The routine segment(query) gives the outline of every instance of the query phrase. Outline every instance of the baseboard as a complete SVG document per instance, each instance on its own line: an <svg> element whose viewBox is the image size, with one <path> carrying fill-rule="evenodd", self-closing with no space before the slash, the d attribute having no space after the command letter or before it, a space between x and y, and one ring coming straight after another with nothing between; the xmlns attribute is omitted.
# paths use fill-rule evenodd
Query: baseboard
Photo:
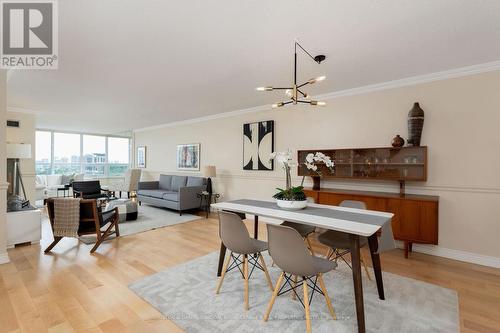
<svg viewBox="0 0 500 333"><path fill-rule="evenodd" d="M5 264L10 262L9 256L8 256L7 252L3 253L0 253L0 264Z"/></svg>
<svg viewBox="0 0 500 333"><path fill-rule="evenodd" d="M491 267L496 268L500 268L500 258L496 257L473 253L459 250L444 248L439 246L419 244L413 244L413 251L416 252L432 255L446 258L470 263ZM397 248L404 248L403 243L401 242L396 242Z"/></svg>

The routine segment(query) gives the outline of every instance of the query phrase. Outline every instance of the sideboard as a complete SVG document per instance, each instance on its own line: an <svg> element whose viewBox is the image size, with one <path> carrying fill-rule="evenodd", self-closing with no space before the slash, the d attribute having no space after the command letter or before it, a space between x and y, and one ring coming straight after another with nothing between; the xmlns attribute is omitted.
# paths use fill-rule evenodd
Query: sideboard
<svg viewBox="0 0 500 333"><path fill-rule="evenodd" d="M404 248L405 258L408 258L408 253L412 251L412 243L438 244L438 219L439 197L435 196L393 193L349 190L341 189L331 189L325 188L320 190L304 189L306 196L314 198L315 202L321 204L334 205L338 205L344 200L355 200L362 201L366 204L368 209L393 213L392 226L395 240L404 241Z"/></svg>

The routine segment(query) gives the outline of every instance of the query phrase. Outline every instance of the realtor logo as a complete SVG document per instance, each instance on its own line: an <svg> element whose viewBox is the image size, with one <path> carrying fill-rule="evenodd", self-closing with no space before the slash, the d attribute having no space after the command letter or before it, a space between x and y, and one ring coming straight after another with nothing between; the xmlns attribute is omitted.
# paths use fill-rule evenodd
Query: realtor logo
<svg viewBox="0 0 500 333"><path fill-rule="evenodd" d="M1 12L0 16L2 20L1 45L1 57L0 68L8 69L12 68L21 69L57 69L58 62L57 27L57 9L55 0L33 0L29 1L11 0L0 0Z"/></svg>

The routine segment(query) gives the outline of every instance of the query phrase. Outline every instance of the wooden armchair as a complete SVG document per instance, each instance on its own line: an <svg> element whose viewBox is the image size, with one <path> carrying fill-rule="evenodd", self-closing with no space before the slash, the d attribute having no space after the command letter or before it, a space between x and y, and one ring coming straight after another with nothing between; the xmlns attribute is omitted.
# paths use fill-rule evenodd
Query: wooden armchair
<svg viewBox="0 0 500 333"><path fill-rule="evenodd" d="M82 199L80 202L80 220L78 232L78 236L85 235L95 234L97 238L96 242L90 253L95 252L102 242L107 239L110 235L115 234L117 238L120 236L119 229L119 215L117 207L112 210L104 212L101 212L97 205L97 201L93 199ZM47 210L51 225L52 228L54 224L54 199L50 197L47 201ZM49 253L52 249L63 237L54 237L54 241L45 249L44 253ZM107 224L110 224L104 231L100 230Z"/></svg>

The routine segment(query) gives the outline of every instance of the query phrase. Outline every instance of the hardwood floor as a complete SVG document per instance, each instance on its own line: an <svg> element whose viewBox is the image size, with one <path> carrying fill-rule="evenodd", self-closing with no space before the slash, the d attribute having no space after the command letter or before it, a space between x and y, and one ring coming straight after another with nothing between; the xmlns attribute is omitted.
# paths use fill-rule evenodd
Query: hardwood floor
<svg viewBox="0 0 500 333"><path fill-rule="evenodd" d="M22 246L8 251L12 263L0 265L0 332L182 332L179 328L127 288L127 283L219 249L219 244L217 221L212 217L121 238L103 243L93 256L89 254L91 246L80 243L75 239L63 239L54 249L52 254L44 255L42 250L51 242L52 238L48 225L44 225L42 245ZM500 332L500 270L416 253L406 260L399 249L381 255L383 270L456 290L459 295L460 321L462 332ZM265 239L265 227L260 227L261 236ZM217 281L214 275L214 289ZM249 231L254 225L248 224Z"/></svg>

